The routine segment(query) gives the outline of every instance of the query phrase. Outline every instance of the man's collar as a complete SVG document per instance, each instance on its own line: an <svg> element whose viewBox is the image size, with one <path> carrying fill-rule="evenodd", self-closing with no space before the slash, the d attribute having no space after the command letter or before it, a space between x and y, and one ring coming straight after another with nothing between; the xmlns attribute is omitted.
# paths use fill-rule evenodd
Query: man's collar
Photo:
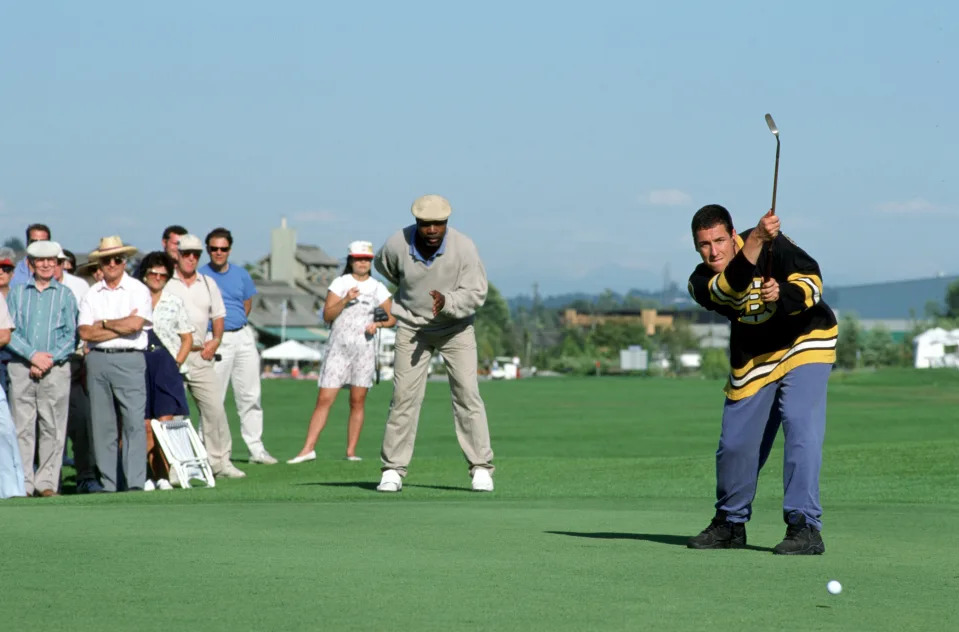
<svg viewBox="0 0 959 632"><path fill-rule="evenodd" d="M31 274L28 278L26 282L27 285L36 287L36 278L35 274ZM48 284L48 287L56 287L62 283L57 281L55 277L51 277Z"/></svg>
<svg viewBox="0 0 959 632"><path fill-rule="evenodd" d="M425 257L419 249L417 245L417 240L418 234L415 224L409 227L411 232L410 243L410 255L416 260L426 263L432 262L437 257L445 253L445 248L449 234L449 228L448 228L437 250L430 257Z"/></svg>
<svg viewBox="0 0 959 632"><path fill-rule="evenodd" d="M95 287L99 291L108 290L112 291L120 289L126 289L128 276L126 272L124 271L121 276L119 281L116 287L112 288L107 285L106 279L99 281Z"/></svg>

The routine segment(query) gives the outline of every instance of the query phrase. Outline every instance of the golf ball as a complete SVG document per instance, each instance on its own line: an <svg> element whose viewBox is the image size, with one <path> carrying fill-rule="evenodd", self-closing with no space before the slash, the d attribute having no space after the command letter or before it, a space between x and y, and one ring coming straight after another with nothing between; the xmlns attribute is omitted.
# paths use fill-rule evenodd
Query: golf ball
<svg viewBox="0 0 959 632"><path fill-rule="evenodd" d="M840 582L835 580L832 580L827 583L827 589L830 594L836 595L840 594L842 590L842 586Z"/></svg>

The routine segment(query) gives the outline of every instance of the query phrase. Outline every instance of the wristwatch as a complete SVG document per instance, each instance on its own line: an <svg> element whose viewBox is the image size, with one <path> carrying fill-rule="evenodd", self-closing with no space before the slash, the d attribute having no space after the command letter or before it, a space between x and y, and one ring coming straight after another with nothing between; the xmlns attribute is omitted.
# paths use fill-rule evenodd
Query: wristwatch
<svg viewBox="0 0 959 632"><path fill-rule="evenodd" d="M107 324L108 319L103 319L101 322L101 326L105 329L107 328L106 324Z"/></svg>

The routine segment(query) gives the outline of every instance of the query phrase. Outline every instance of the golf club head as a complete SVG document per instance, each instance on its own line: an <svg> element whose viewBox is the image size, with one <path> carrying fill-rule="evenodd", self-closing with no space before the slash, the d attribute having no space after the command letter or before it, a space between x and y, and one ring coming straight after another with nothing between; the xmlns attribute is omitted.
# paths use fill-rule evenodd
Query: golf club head
<svg viewBox="0 0 959 632"><path fill-rule="evenodd" d="M768 127L771 132L778 137L779 131L771 115L768 113L764 115Z"/></svg>

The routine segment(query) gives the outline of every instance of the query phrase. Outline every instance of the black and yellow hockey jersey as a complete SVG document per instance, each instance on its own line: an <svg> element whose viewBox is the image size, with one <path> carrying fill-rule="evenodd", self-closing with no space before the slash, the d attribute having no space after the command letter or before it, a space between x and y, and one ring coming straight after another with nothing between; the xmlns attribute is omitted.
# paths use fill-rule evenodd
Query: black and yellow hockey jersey
<svg viewBox="0 0 959 632"><path fill-rule="evenodd" d="M838 330L835 314L822 299L822 280L817 262L781 232L774 242L772 250L772 275L780 284L780 298L775 304L767 304L762 301L760 291L769 250L764 248L755 266L741 252L744 238L749 234L748 230L735 238L740 250L722 273L716 274L704 263L697 266L689 280L689 293L702 307L726 316L731 321L730 355L731 372L725 390L727 397L736 401L753 395L765 385L778 380L795 367L812 363L835 363Z"/></svg>

